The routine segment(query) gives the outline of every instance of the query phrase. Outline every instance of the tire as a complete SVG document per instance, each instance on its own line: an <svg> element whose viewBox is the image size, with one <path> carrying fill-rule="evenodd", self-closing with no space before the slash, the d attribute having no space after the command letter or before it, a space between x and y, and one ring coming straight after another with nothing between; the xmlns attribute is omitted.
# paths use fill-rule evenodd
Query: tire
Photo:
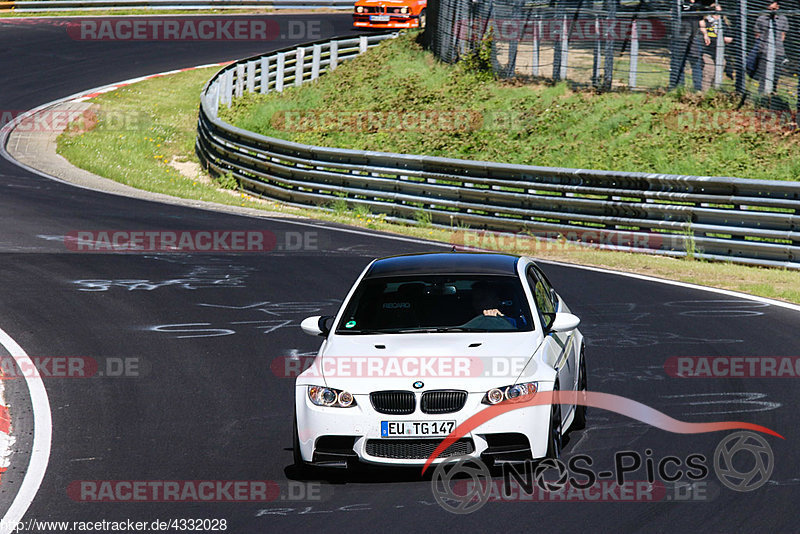
<svg viewBox="0 0 800 534"><path fill-rule="evenodd" d="M586 427L587 408L585 404L583 405L576 405L574 419L571 428L579 430ZM585 354L582 349L581 356L581 361L579 371L578 392L587 392L587 378L585 358ZM585 395L579 395L579 398L585 398Z"/></svg>
<svg viewBox="0 0 800 534"><path fill-rule="evenodd" d="M419 16L419 29L425 29L427 16L426 9L422 9Z"/></svg>
<svg viewBox="0 0 800 534"><path fill-rule="evenodd" d="M550 421L548 435L548 444L546 454L546 458L559 459L561 455L562 443L562 439L561 404L552 404L551 407ZM554 392L559 390L557 382L554 387Z"/></svg>

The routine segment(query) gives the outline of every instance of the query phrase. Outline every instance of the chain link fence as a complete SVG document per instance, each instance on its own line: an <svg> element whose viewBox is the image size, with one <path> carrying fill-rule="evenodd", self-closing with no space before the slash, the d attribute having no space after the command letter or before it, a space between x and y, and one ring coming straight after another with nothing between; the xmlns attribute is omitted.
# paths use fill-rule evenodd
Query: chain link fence
<svg viewBox="0 0 800 534"><path fill-rule="evenodd" d="M429 0L429 21L425 36L426 43L439 59L451 63L482 50L491 57L491 68L498 77L538 78L553 81L567 80L572 83L602 90L625 89L640 90L685 87L699 91L714 89L742 94L775 110L797 110L800 99L800 0L770 1L721 0L717 3L684 0L647 2L622 2L614 0Z"/></svg>

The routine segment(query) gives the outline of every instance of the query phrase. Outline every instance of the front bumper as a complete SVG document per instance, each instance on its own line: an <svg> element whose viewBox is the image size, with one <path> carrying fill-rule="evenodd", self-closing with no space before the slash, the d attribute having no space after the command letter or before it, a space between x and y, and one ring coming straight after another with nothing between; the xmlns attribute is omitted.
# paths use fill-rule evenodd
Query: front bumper
<svg viewBox="0 0 800 534"><path fill-rule="evenodd" d="M311 403L307 395L307 386L297 386L296 391L297 422L301 456L305 462L321 465L342 466L354 460L372 464L403 466L423 466L442 438L381 438L381 421L455 421L457 427L488 406L481 404L484 393L470 393L463 408L455 413L432 415L421 413L418 402L416 412L406 415L388 415L375 411L368 395L355 395L356 406L345 408L320 407ZM451 456L469 456L494 461L514 461L546 456L550 411L550 405L518 408L502 414L484 423L449 449L433 463L441 463Z"/></svg>
<svg viewBox="0 0 800 534"><path fill-rule="evenodd" d="M419 28L419 16L407 14L403 15L393 14L384 15L390 17L388 22L375 22L370 20L370 16L373 16L377 14L369 14L365 13L361 14L353 13L353 28L387 29Z"/></svg>

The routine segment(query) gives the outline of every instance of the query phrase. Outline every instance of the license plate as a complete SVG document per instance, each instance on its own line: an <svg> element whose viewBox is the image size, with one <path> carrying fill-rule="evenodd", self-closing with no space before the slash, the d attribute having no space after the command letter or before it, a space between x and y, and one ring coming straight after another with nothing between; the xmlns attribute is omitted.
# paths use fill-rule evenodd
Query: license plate
<svg viewBox="0 0 800 534"><path fill-rule="evenodd" d="M373 15L375 16L370 16L370 21L373 22L389 22L390 18L390 16L386 15Z"/></svg>
<svg viewBox="0 0 800 534"><path fill-rule="evenodd" d="M385 438L396 437L444 437L448 435L456 428L456 421L381 421L381 437Z"/></svg>

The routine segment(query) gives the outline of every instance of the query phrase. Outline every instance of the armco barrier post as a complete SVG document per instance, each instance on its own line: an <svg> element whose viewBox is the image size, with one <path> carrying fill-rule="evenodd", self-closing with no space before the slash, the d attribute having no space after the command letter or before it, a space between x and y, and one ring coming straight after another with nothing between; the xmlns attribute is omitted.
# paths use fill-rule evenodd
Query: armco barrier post
<svg viewBox="0 0 800 534"><path fill-rule="evenodd" d="M248 93L252 93L255 91L256 63L255 61L249 61L247 64L247 72L246 87Z"/></svg>
<svg viewBox="0 0 800 534"><path fill-rule="evenodd" d="M234 73L232 69L230 69L225 72L224 78L224 99L227 107L231 107L232 103L233 81L233 75Z"/></svg>
<svg viewBox="0 0 800 534"><path fill-rule="evenodd" d="M333 40L330 44L330 57L329 70L333 71L337 67L338 61L338 42Z"/></svg>
<svg viewBox="0 0 800 534"><path fill-rule="evenodd" d="M260 88L260 93L264 94L269 91L269 80L270 58L269 56L265 56L261 58L261 65Z"/></svg>
<svg viewBox="0 0 800 534"><path fill-rule="evenodd" d="M305 53L305 47L298 47L296 52L295 75L295 81L294 86L300 86L303 82L304 71Z"/></svg>
<svg viewBox="0 0 800 534"><path fill-rule="evenodd" d="M311 80L315 80L319 77L320 71L321 52L322 48L318 43L313 46L312 59L312 63Z"/></svg>
<svg viewBox="0 0 800 534"><path fill-rule="evenodd" d="M243 91L245 71L245 64L237 64L236 69L235 96L239 98L243 95Z"/></svg>
<svg viewBox="0 0 800 534"><path fill-rule="evenodd" d="M282 92L284 87L285 67L285 53L282 52L277 55L276 76L275 90L278 92Z"/></svg>
<svg viewBox="0 0 800 534"><path fill-rule="evenodd" d="M212 83L209 89L208 97L210 102L212 106L212 111L215 116L218 114L219 106L219 81L215 81L217 82Z"/></svg>

